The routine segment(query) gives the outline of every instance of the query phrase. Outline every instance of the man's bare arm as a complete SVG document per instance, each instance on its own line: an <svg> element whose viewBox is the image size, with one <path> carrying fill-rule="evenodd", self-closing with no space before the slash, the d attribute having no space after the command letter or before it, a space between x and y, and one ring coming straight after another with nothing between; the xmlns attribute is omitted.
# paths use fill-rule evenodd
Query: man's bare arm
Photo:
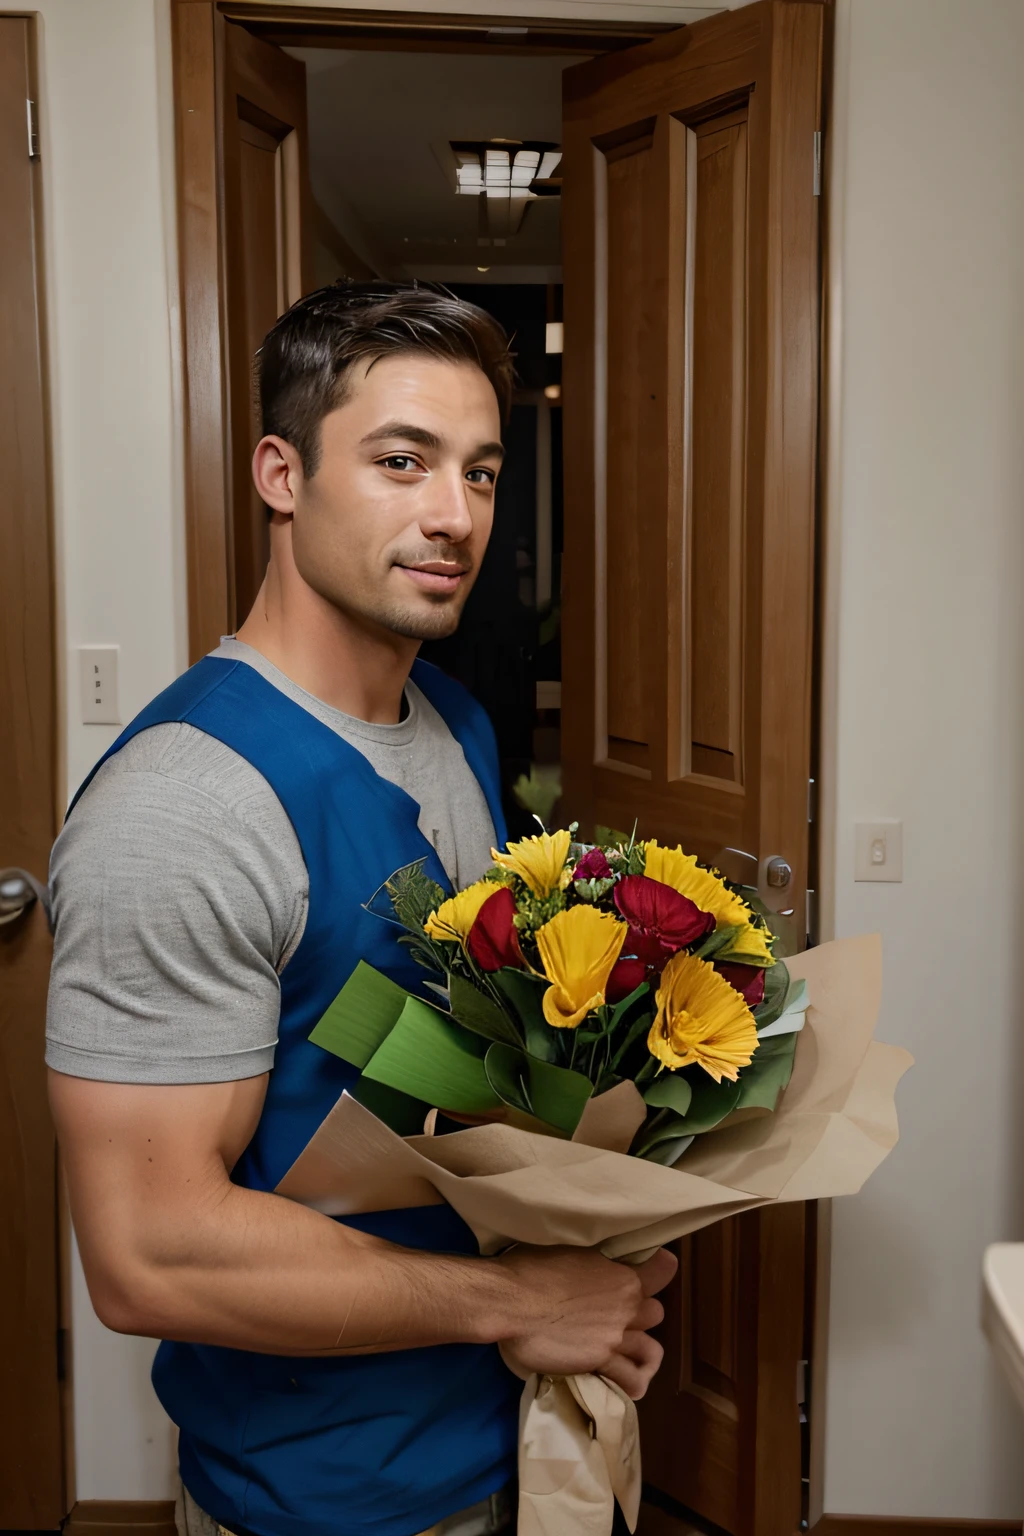
<svg viewBox="0 0 1024 1536"><path fill-rule="evenodd" d="M93 1303L102 1321L117 1331L287 1355L365 1353L450 1342L500 1343L513 1369L557 1373L600 1370L636 1397L642 1394L662 1355L646 1332L663 1317L654 1293L670 1280L676 1262L664 1251L636 1272L589 1251L523 1249L497 1259L432 1254L399 1248L280 1197L232 1185L230 1171L252 1136L262 1108L267 1077L222 1084L155 1086L107 1084L50 1072L51 1102L66 1167L73 1217Z"/></svg>

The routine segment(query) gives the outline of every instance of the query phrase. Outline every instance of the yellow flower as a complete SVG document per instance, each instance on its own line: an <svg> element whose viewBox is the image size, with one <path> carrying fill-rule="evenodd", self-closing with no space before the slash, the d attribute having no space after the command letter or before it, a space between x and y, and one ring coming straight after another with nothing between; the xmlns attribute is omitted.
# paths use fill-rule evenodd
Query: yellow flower
<svg viewBox="0 0 1024 1536"><path fill-rule="evenodd" d="M429 937L436 940L464 942L485 902L500 888L494 881L480 880L466 888L447 900L427 918L424 929Z"/></svg>
<svg viewBox="0 0 1024 1536"><path fill-rule="evenodd" d="M545 898L553 891L565 887L571 873L565 868L571 840L569 831L563 830L552 835L545 833L510 844L505 854L492 849L492 857L496 865L512 872L521 878L536 897Z"/></svg>
<svg viewBox="0 0 1024 1536"><path fill-rule="evenodd" d="M656 997L658 1011L648 1037L648 1049L665 1066L675 1070L698 1062L718 1083L724 1077L736 1082L739 1068L748 1065L759 1043L754 1020L742 997L709 963L680 951L666 965Z"/></svg>
<svg viewBox="0 0 1024 1536"><path fill-rule="evenodd" d="M698 866L695 856L684 854L680 848L663 848L654 840L645 845L645 873L648 877L668 885L690 899L702 910L715 916L717 927L743 926L744 931L736 937L727 952L729 958L767 966L775 963L768 945L770 933L752 923L752 911L739 895L729 889L719 877Z"/></svg>
<svg viewBox="0 0 1024 1536"><path fill-rule="evenodd" d="M546 1022L553 1027L575 1028L590 1011L603 1005L609 976L618 958L627 934L626 924L588 905L578 905L558 914L538 930L536 937L544 972L552 984L544 994L542 1006Z"/></svg>

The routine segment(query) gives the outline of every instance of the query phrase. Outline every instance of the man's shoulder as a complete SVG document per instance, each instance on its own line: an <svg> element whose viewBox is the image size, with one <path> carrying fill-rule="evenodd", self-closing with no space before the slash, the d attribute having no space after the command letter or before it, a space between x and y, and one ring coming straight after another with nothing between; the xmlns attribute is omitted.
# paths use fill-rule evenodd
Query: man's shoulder
<svg viewBox="0 0 1024 1536"><path fill-rule="evenodd" d="M211 817L279 845L283 840L292 843L294 836L277 796L263 775L236 750L188 722L174 721L155 724L131 737L101 765L72 812L68 823L82 826L93 819L107 820L111 817L158 817L165 831L177 824L181 829L208 826Z"/></svg>

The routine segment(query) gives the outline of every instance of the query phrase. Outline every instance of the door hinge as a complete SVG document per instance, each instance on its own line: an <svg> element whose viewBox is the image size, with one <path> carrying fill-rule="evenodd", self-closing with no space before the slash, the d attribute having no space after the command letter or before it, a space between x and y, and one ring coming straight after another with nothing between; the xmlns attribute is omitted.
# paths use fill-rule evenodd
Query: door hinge
<svg viewBox="0 0 1024 1536"><path fill-rule="evenodd" d="M814 947L818 941L818 925L819 921L817 892L810 888L806 894L806 931L808 947Z"/></svg>
<svg viewBox="0 0 1024 1536"><path fill-rule="evenodd" d="M813 196L821 196L822 150L822 132L819 130L814 132L813 139L814 150L813 159Z"/></svg>
<svg viewBox="0 0 1024 1536"><path fill-rule="evenodd" d="M808 823L811 824L817 820L818 810L818 792L817 781L811 777L808 782L807 817Z"/></svg>
<svg viewBox="0 0 1024 1536"><path fill-rule="evenodd" d="M64 1328L58 1328L56 1338L56 1348L57 1378L59 1382L64 1382L67 1378L67 1342L68 1330Z"/></svg>
<svg viewBox="0 0 1024 1536"><path fill-rule="evenodd" d="M26 98L27 135L28 141L28 153L30 160L39 158L39 140L36 101Z"/></svg>

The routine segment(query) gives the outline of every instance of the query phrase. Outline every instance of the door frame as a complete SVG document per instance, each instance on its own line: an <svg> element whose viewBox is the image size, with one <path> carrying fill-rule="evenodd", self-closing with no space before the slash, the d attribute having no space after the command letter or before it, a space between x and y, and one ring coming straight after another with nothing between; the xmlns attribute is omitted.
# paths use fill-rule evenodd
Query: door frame
<svg viewBox="0 0 1024 1536"><path fill-rule="evenodd" d="M0 20L24 22L26 42L26 83L32 107L26 128L36 141L33 149L26 143L31 179L31 261L35 291L35 341L38 351L23 380L40 414L38 501L24 510L25 519L36 513L40 526L33 537L16 534L12 540L34 596L39 597L38 579L45 565L46 603L35 610L36 632L21 637L29 645L25 664L32 716L29 753L38 770L44 760L49 770L48 783L32 785L32 814L10 822L0 863L13 856L45 883L47 862L43 851L41 868L24 850L30 843L37 858L40 853L39 835L45 832L51 843L63 814L62 788L66 775L60 699L64 681L61 657L61 618L57 586L51 362L48 311L45 144L38 141L42 121L40 20L38 10L3 7ZM73 1504L75 1487L73 1391L71 1372L71 1227L56 1136L43 1108L52 1154L52 1202L39 1212L40 1220L52 1228L53 1254L52 1290L42 1285L36 1300L43 1303L55 1324L52 1361L54 1375L45 1385L56 1384L55 1427L59 1438L57 1487L43 1483L44 1491L63 1519ZM24 926L46 925L38 903L6 933L4 943L19 944ZM22 1160L40 1155L39 1143L21 1148ZM38 956L30 950L20 958L38 964ZM35 696L44 678L47 697ZM32 1334L26 1318L25 1336ZM39 643L44 632L49 644Z"/></svg>
<svg viewBox="0 0 1024 1536"><path fill-rule="evenodd" d="M227 632L231 608L229 463L225 449L228 418L224 146L217 127L217 80L222 79L226 23L240 23L265 40L282 44L477 53L501 51L518 55L576 52L585 57L643 42L674 28L664 25L457 14L380 11L254 3L250 0L170 0L181 322L185 511L189 662L196 662ZM530 30L487 43L488 27L526 26Z"/></svg>
<svg viewBox="0 0 1024 1536"><path fill-rule="evenodd" d="M228 423L223 145L218 129L217 80L222 76L226 22L234 22L276 45L478 54L544 55L578 53L581 58L618 51L679 29L677 24L576 20L501 15L323 7L273 0L170 0L178 239L189 662L193 663L215 646L229 626L231 581L229 469L225 436ZM803 0L821 5L825 13L821 117L824 153L819 218L821 244L817 512L813 750L820 796L810 835L811 867L820 898L817 940L831 937L832 821L834 758L834 563L837 540L825 538L833 519L835 465L827 447L838 442L839 292L830 292L830 185L842 171L832 144L833 106L834 0ZM807 1273L805 1339L811 1362L808 1396L808 1525L812 1530L823 1518L828 1321L831 1248L830 1202L818 1202L812 1218ZM489 28L526 26L528 31L488 41Z"/></svg>

